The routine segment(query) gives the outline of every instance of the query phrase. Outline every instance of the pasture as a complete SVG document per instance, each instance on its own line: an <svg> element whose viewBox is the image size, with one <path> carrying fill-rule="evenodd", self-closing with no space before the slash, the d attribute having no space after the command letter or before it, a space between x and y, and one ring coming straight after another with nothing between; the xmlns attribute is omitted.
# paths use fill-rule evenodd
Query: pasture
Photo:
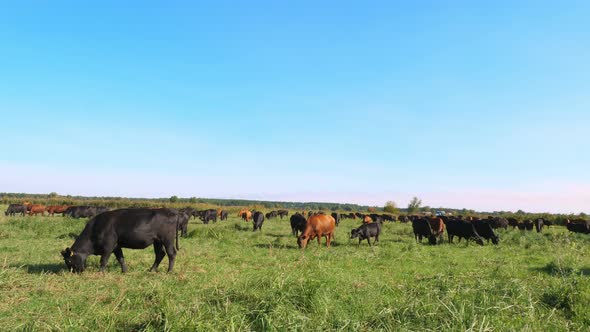
<svg viewBox="0 0 590 332"><path fill-rule="evenodd" d="M590 236L570 233L564 227L552 226L540 234L515 230L500 231L500 245L444 244L436 246L414 243L411 224L385 223L380 243L371 249L365 242L357 247L358 240L349 240L350 232L360 221L344 220L337 229L333 248L318 247L314 240L304 252L300 250L290 228L288 218L265 221L261 232L252 233L252 224L240 220L232 212L228 221L205 225L193 218L190 223L188 237L181 240L174 273L165 274L168 262L165 257L158 274L147 272L154 259L152 247L142 250L123 249L130 272L122 274L114 256L110 258L107 273L98 273L99 256L90 256L86 273L76 275L66 271L60 251L72 243L88 221L53 217L0 217L0 330L56 330L95 331L99 330L146 331L180 330L217 331L339 330L348 331L384 330L389 331L506 331L587 331L590 327Z"/></svg>

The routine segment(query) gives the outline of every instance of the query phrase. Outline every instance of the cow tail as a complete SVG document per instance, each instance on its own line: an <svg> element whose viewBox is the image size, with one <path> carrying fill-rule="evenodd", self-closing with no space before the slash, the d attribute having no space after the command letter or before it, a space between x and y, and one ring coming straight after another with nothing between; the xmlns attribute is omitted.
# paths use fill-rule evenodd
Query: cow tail
<svg viewBox="0 0 590 332"><path fill-rule="evenodd" d="M177 216L176 221L176 240L175 238L176 244L176 248L178 252L180 250L179 243L179 234L178 236L179 228L179 219Z"/></svg>

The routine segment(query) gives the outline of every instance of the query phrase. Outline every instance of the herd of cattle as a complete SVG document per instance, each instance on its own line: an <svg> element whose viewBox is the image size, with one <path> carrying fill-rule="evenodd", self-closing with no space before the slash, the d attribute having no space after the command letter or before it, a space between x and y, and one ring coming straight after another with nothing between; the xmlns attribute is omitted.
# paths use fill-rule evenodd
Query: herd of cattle
<svg viewBox="0 0 590 332"><path fill-rule="evenodd" d="M107 207L87 206L70 206L60 205L48 206L26 203L24 204L10 204L5 212L6 216L48 214L52 216L58 214L73 218L90 218L81 234L77 237L73 245L61 252L69 270L77 273L84 271L87 257L91 255L101 255L100 268L103 272L111 254L115 254L123 272L127 271L123 255L122 248L142 249L153 244L155 253L155 261L150 271L156 271L162 259L167 255L169 260L168 272L173 269L177 250L179 250L178 233L186 237L190 218L199 218L205 224L228 219L228 211L221 209L198 210L190 207L179 209L157 208L129 208L110 211ZM325 214L324 212L302 211L290 216L291 230L300 248L305 249L309 241L316 239L319 246L322 237L326 239L326 246L329 247L334 237L335 229L343 219L357 219L361 221L360 227L351 230L350 239L359 238L359 246L364 239L371 246L371 238L374 238L373 244L379 241L383 223L387 221L392 222L411 223L416 242L422 242L424 237L431 245L442 244L445 231L450 244L455 237L483 245L485 241L499 244L499 238L495 230L499 228L516 228L523 230L542 232L544 226L552 225L551 221L541 218L519 222L515 218L490 217L483 219L473 217L451 216L395 216L386 214L338 213ZM279 210L266 213L241 209L237 216L248 222L252 222L254 232L261 231L265 220L289 217L289 210ZM568 230L579 233L590 234L590 222L583 220L567 220L566 225Z"/></svg>

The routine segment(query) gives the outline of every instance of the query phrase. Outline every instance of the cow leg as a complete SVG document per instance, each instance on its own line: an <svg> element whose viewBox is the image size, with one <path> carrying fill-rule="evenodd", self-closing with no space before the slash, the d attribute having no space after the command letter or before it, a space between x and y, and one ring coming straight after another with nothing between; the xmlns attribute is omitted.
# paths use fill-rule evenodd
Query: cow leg
<svg viewBox="0 0 590 332"><path fill-rule="evenodd" d="M100 272L104 272L110 256L112 252L113 251L105 251L103 255L101 255L100 264Z"/></svg>
<svg viewBox="0 0 590 332"><path fill-rule="evenodd" d="M370 247L372 246L370 240L370 236L368 236L367 239L368 243Z"/></svg>
<svg viewBox="0 0 590 332"><path fill-rule="evenodd" d="M331 244L332 236L332 235L330 232L329 235L328 233L326 237L327 247L329 248Z"/></svg>
<svg viewBox="0 0 590 332"><path fill-rule="evenodd" d="M164 251L162 243L157 241L152 245L154 246L155 260L153 265L150 270L150 272L157 272L158 268L159 265L162 260L166 254Z"/></svg>
<svg viewBox="0 0 590 332"><path fill-rule="evenodd" d="M166 253L169 261L168 272L172 272L174 266L176 254L176 250L174 246L174 241L172 240L165 244Z"/></svg>
<svg viewBox="0 0 590 332"><path fill-rule="evenodd" d="M122 269L122 272L125 273L128 271L127 266L126 266L122 250L121 248L116 248L114 251L114 253Z"/></svg>

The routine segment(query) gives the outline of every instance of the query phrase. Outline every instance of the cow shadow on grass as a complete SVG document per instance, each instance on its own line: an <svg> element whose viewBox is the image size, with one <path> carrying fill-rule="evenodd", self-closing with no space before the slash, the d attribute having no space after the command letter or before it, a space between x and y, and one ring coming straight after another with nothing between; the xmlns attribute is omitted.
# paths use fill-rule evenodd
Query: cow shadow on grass
<svg viewBox="0 0 590 332"><path fill-rule="evenodd" d="M23 269L30 274L46 274L48 273L53 274L57 274L60 272L67 270L64 264L16 264L11 266L15 268Z"/></svg>
<svg viewBox="0 0 590 332"><path fill-rule="evenodd" d="M239 231L248 231L252 232L253 226L250 225L234 224L234 228Z"/></svg>
<svg viewBox="0 0 590 332"><path fill-rule="evenodd" d="M559 265L554 262L551 262L541 267L534 267L529 269L533 271L544 273L548 275L561 277L562 276L579 275L586 276L590 276L590 267L580 268L578 269L571 266L563 265Z"/></svg>
<svg viewBox="0 0 590 332"><path fill-rule="evenodd" d="M291 234L285 234L269 233L265 233L266 237L267 236L278 238L284 238L291 237L296 238Z"/></svg>
<svg viewBox="0 0 590 332"><path fill-rule="evenodd" d="M277 244L277 245L270 243L262 243L254 245L254 247L264 249L274 248L279 249L294 249L301 250L297 244L296 238L293 238L293 244ZM323 240L322 245L318 247L317 242L315 241L307 245L307 249L311 250L319 248L324 249L326 248L326 244ZM347 246L345 243L331 242L331 247Z"/></svg>

